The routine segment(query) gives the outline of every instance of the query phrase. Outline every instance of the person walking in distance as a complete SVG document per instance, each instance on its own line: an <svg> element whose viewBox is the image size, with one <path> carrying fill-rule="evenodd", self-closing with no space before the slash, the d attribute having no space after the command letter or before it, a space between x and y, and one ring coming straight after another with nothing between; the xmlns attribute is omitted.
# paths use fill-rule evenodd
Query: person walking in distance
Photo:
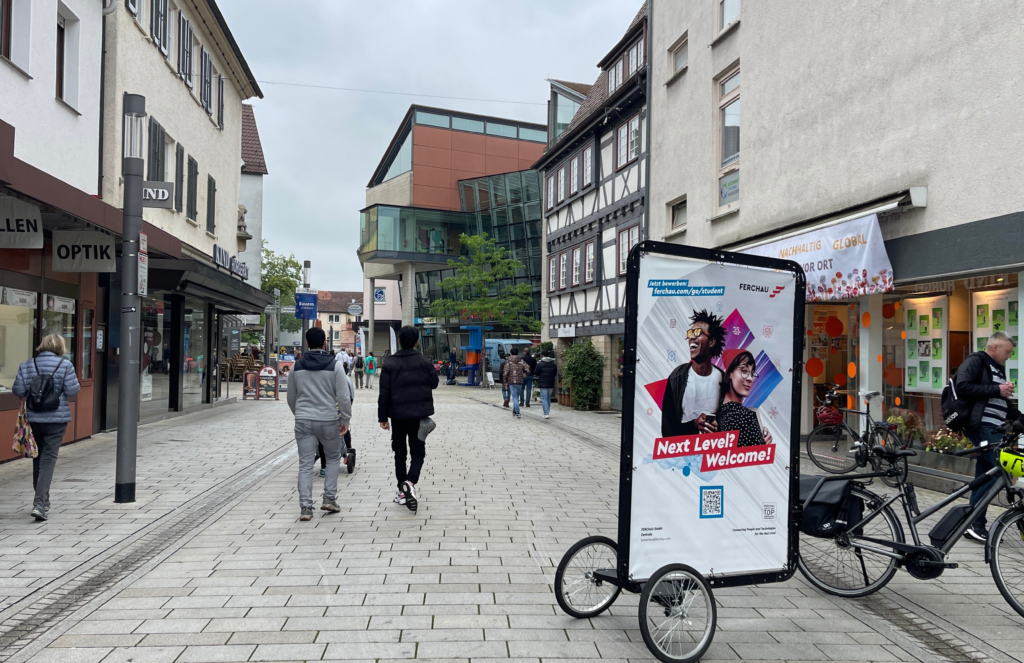
<svg viewBox="0 0 1024 663"><path fill-rule="evenodd" d="M520 397L520 406L530 407L530 403L532 395L532 391L536 369L538 362L532 355L531 348L524 349L523 361L527 364L528 372L524 379L524 383L522 393Z"/></svg>
<svg viewBox="0 0 1024 663"><path fill-rule="evenodd" d="M510 393L507 381L506 381L504 376L506 363L510 357L507 355L500 361L498 372L498 380L501 385L501 390L503 401L503 408L509 408Z"/></svg>
<svg viewBox="0 0 1024 663"><path fill-rule="evenodd" d="M71 417L68 401L76 397L80 389L73 364L62 357L65 352L64 338L58 334L51 334L44 337L37 348L38 356L22 363L19 367L12 389L15 396L26 401L28 418L33 436L38 448L38 455L33 460L33 486L35 493L31 515L38 521L47 521L50 505L49 492L60 447Z"/></svg>
<svg viewBox="0 0 1024 663"><path fill-rule="evenodd" d="M1000 331L990 334L985 351L971 353L956 371L955 385L958 398L965 399L971 402L968 421L965 431L973 446L984 446L995 445L1001 441L1003 435L996 429L1008 421L1015 421L1021 418L1021 413L1011 400L1015 386L1007 379L1006 362L1012 355L1016 344L1012 337ZM981 542L987 542L986 509L981 511L970 528L963 533L966 538ZM997 465L996 453L988 449L977 454L975 478L981 477L989 470ZM973 507L990 487L992 479L974 488L969 502Z"/></svg>
<svg viewBox="0 0 1024 663"><path fill-rule="evenodd" d="M366 383L365 387L372 390L374 380L377 370L377 362L372 352L369 352L364 365Z"/></svg>
<svg viewBox="0 0 1024 663"><path fill-rule="evenodd" d="M326 462L322 510L330 512L339 512L340 508L336 501L338 477L342 447L342 438L348 431L352 411L353 391L342 363L325 351L326 335L322 329L313 327L305 333L308 350L295 364L290 376L287 397L288 404L295 418L295 433L299 457L298 487L300 503L300 521L309 521L313 518L312 474L319 443L323 445Z"/></svg>
<svg viewBox="0 0 1024 663"><path fill-rule="evenodd" d="M355 375L355 388L363 388L365 365L365 361L362 356L357 356L353 363L353 371Z"/></svg>
<svg viewBox="0 0 1024 663"><path fill-rule="evenodd" d="M404 504L413 512L417 511L419 499L416 488L425 458L425 441L419 438L421 420L434 414L432 392L439 384L438 374L433 364L416 349L420 334L415 327L406 325L397 333L401 349L393 355L381 366L378 405L378 420L382 429L391 431L398 491L394 499L395 503ZM411 460L406 468L407 456L411 456Z"/></svg>
<svg viewBox="0 0 1024 663"><path fill-rule="evenodd" d="M551 355L551 351L543 349L541 358L537 363L535 374L536 381L540 392L542 406L545 419L549 418L552 392L556 386L557 376L557 362Z"/></svg>
<svg viewBox="0 0 1024 663"><path fill-rule="evenodd" d="M513 405L513 415L517 418L521 418L520 406L524 379L529 373L529 367L519 355L519 348L513 347L510 351L510 355L506 360L503 371L503 381L508 384L510 397Z"/></svg>

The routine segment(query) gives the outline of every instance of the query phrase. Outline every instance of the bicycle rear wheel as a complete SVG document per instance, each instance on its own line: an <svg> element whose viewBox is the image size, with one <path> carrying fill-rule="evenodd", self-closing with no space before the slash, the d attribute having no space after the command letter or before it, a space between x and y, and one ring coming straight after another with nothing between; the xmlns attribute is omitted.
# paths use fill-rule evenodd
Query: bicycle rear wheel
<svg viewBox="0 0 1024 663"><path fill-rule="evenodd" d="M990 568L995 582L1004 599L1024 618L1024 511L1019 511L1002 520L994 536L990 558Z"/></svg>
<svg viewBox="0 0 1024 663"><path fill-rule="evenodd" d="M857 467L857 462L854 452L857 442L846 427L841 425L821 425L814 429L808 437L806 444L806 451L811 461L819 468L829 473L840 474L851 472Z"/></svg>
<svg viewBox="0 0 1024 663"><path fill-rule="evenodd" d="M859 536L899 543L904 543L903 530L893 510L887 505L882 511L856 532L843 533L827 537L812 537L800 532L798 566L806 579L817 588L829 594L850 598L869 595L886 585L896 573L898 563L893 558L866 550L856 545ZM862 513L866 515L885 502L882 498L861 488L853 487L851 498L862 502ZM873 548L885 549L885 545L870 543Z"/></svg>

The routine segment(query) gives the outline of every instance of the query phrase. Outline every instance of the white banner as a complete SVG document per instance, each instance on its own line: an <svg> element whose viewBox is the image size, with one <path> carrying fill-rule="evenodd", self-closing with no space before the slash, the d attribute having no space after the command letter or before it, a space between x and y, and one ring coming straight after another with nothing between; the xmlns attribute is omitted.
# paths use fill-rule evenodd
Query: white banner
<svg viewBox="0 0 1024 663"><path fill-rule="evenodd" d="M365 331L362 327L359 330L359 356L366 357L368 352L366 345L366 338Z"/></svg>
<svg viewBox="0 0 1024 663"><path fill-rule="evenodd" d="M1009 289L973 292L973 316L972 325L974 344L970 351L983 351L987 345L988 339L994 331L1002 331L1010 335L1016 343L1019 338L1019 306L1018 287ZM1019 348L1015 347L1013 353L1006 364L1007 376L1014 384L1015 388L1019 387Z"/></svg>
<svg viewBox="0 0 1024 663"><path fill-rule="evenodd" d="M906 313L906 366L904 378L904 389L909 392L941 394L947 380L949 300L947 295L937 297L909 299L904 300L901 307Z"/></svg>
<svg viewBox="0 0 1024 663"><path fill-rule="evenodd" d="M65 272L116 272L116 257L113 237L100 232L88 231L53 231L52 264L54 271Z"/></svg>
<svg viewBox="0 0 1024 663"><path fill-rule="evenodd" d="M45 305L44 310L71 314L75 314L75 300L72 298L68 298L52 295L45 295Z"/></svg>
<svg viewBox="0 0 1024 663"><path fill-rule="evenodd" d="M885 293L893 290L893 270L885 249L877 217L873 214L864 217L747 249L743 253L797 261L803 267L807 281L806 301L830 301L851 299L870 294Z"/></svg>
<svg viewBox="0 0 1024 663"><path fill-rule="evenodd" d="M7 287L9 288L0 288L0 304L28 308L37 308L37 292L21 290Z"/></svg>
<svg viewBox="0 0 1024 663"><path fill-rule="evenodd" d="M390 335L390 350L392 355L396 353L398 345L395 331L393 327L389 327Z"/></svg>
<svg viewBox="0 0 1024 663"><path fill-rule="evenodd" d="M0 196L0 248L13 248L42 249L44 245L44 238L39 207L16 198L8 196Z"/></svg>
<svg viewBox="0 0 1024 663"><path fill-rule="evenodd" d="M629 575L636 580L649 578L658 568L671 563L686 563L704 575L740 574L783 570L787 565L793 383L794 312L798 293L795 274L653 254L643 255L640 262L633 442L634 461L630 510Z"/></svg>

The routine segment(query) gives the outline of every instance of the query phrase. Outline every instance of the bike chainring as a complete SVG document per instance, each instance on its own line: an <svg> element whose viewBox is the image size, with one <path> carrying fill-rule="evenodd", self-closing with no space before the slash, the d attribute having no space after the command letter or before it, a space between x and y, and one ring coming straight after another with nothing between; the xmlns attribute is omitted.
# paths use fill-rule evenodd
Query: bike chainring
<svg viewBox="0 0 1024 663"><path fill-rule="evenodd" d="M930 580L939 577L944 572L944 567L938 565L932 566L923 564L923 562L937 562L941 564L945 559L941 552L933 548L925 547L921 547L907 553L904 562L904 566L908 573L915 578L921 580Z"/></svg>

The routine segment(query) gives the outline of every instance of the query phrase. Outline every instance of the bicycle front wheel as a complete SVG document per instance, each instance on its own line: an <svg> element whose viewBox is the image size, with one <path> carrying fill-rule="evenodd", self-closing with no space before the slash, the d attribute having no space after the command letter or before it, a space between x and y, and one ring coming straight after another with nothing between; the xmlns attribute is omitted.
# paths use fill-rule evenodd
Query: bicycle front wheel
<svg viewBox="0 0 1024 663"><path fill-rule="evenodd" d="M995 583L1006 601L1024 618L1024 511L1019 510L1002 520L994 536L990 558L990 567Z"/></svg>
<svg viewBox="0 0 1024 663"><path fill-rule="evenodd" d="M829 594L849 598L869 595L886 585L896 573L897 563L894 558L858 547L858 539L862 537L898 543L904 543L903 530L893 510L887 505L881 512L856 531L842 533L827 537L813 537L800 532L798 566L806 579L817 588ZM854 487L850 499L860 501L860 512L866 515L884 503L884 499L862 488ZM871 548L886 549L883 544L870 543Z"/></svg>
<svg viewBox="0 0 1024 663"><path fill-rule="evenodd" d="M848 428L842 425L821 425L814 429L808 437L806 444L806 451L811 461L819 468L829 473L840 474L851 472L858 466L855 451L857 442Z"/></svg>

